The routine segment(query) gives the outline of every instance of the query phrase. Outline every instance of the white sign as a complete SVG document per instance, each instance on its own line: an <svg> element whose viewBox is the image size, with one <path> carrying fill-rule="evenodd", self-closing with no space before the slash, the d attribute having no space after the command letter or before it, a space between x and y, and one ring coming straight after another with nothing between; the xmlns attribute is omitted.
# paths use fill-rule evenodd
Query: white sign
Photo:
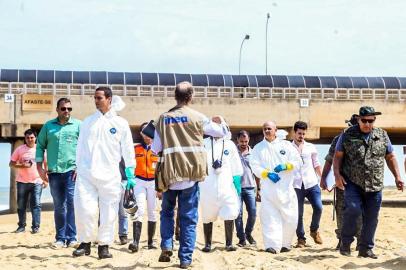
<svg viewBox="0 0 406 270"><path fill-rule="evenodd" d="M10 103L14 102L14 94L5 94L4 101L6 103Z"/></svg>
<svg viewBox="0 0 406 270"><path fill-rule="evenodd" d="M309 99L300 99L300 107L309 107Z"/></svg>

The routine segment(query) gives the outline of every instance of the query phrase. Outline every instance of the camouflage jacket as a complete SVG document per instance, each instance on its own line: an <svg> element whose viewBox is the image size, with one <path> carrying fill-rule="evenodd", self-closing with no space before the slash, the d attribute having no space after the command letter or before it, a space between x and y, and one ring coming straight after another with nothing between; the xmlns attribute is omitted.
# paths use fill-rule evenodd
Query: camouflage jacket
<svg viewBox="0 0 406 270"><path fill-rule="evenodd" d="M343 134L342 143L344 155L341 171L344 178L359 186L366 192L375 192L383 190L384 172L386 150L389 143L387 133L382 129L378 128L374 128L371 133L368 140L366 140L358 125L346 130Z"/></svg>
<svg viewBox="0 0 406 270"><path fill-rule="evenodd" d="M325 157L325 161L326 161L332 164L333 162L333 160L335 152L336 145L341 134L340 134L336 136L335 136L332 142L331 143L329 150L326 156Z"/></svg>

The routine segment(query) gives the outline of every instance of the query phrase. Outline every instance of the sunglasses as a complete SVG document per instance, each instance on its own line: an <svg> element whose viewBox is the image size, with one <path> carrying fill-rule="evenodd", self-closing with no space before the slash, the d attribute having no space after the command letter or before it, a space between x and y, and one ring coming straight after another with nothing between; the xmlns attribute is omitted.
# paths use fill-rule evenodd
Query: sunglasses
<svg viewBox="0 0 406 270"><path fill-rule="evenodd" d="M72 111L72 107L61 107L60 110L63 111L67 111L71 112Z"/></svg>
<svg viewBox="0 0 406 270"><path fill-rule="evenodd" d="M375 119L360 119L362 123L367 124L365 123L370 123L370 124L374 123Z"/></svg>

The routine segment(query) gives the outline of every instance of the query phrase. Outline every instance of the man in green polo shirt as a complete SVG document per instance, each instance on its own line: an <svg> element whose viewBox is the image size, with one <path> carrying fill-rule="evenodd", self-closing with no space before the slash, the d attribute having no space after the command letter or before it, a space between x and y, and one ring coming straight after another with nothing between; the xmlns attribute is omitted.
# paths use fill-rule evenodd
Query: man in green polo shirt
<svg viewBox="0 0 406 270"><path fill-rule="evenodd" d="M44 182L49 182L50 189L54 205L54 216L56 232L56 240L51 247L57 249L64 247L76 247L77 244L74 211L74 193L76 173L76 150L81 121L70 116L72 110L72 106L70 100L66 98L60 98L57 103L57 110L58 117L47 122L43 126L37 138L36 159L38 171ZM41 165L44 159L44 154L46 150L48 170L46 173Z"/></svg>

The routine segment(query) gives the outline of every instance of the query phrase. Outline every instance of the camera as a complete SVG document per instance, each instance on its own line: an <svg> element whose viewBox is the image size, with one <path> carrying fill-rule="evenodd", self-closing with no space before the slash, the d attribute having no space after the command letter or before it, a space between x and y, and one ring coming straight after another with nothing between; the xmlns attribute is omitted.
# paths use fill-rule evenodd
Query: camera
<svg viewBox="0 0 406 270"><path fill-rule="evenodd" d="M212 166L214 169L218 169L222 167L222 161L220 160L215 160L212 165Z"/></svg>

